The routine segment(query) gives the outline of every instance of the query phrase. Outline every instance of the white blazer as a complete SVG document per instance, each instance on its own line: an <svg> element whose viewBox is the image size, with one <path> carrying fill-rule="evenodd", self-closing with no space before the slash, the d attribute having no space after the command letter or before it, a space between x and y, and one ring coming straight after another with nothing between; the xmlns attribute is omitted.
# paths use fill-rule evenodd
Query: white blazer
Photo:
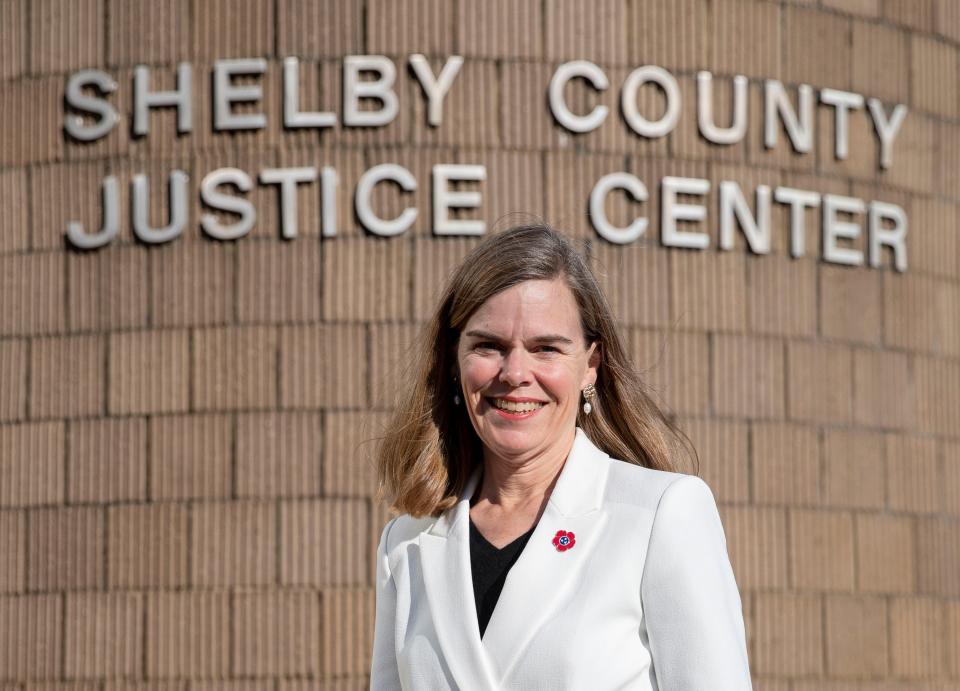
<svg viewBox="0 0 960 691"><path fill-rule="evenodd" d="M659 471L612 459L594 445L578 427L575 442L534 531L508 575L484 635L480 638L472 580L469 545L469 501L480 478L480 467L474 470L457 504L437 518L394 517L383 529L377 555L376 617L371 677L371 690L554 691L746 691L752 689L740 598L715 501L707 484L695 476ZM574 533L574 547L559 552L552 540L559 529Z"/></svg>

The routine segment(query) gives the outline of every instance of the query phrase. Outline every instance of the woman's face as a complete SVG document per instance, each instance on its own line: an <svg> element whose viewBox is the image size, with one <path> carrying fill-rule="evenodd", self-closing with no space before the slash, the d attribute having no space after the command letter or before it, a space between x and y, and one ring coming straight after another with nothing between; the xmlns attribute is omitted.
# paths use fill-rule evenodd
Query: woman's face
<svg viewBox="0 0 960 691"><path fill-rule="evenodd" d="M563 278L554 279L526 281L492 296L470 317L462 331L458 346L458 361L464 401L474 427L488 453L503 459L526 460L571 443L583 387L595 382L600 357L596 344L586 345L575 298Z"/></svg>

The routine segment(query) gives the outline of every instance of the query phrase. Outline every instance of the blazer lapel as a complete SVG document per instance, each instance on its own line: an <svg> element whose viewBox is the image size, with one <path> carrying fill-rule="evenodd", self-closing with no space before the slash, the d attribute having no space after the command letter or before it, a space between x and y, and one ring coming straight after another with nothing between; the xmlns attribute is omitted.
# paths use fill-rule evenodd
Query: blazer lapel
<svg viewBox="0 0 960 691"><path fill-rule="evenodd" d="M501 680L507 677L535 635L558 606L566 600L577 576L587 563L607 519L607 512L601 508L608 470L607 456L590 442L578 427L574 444L552 492L547 505L522 553L509 572L483 637L482 642L490 657L495 676ZM553 544L553 539L559 529L574 533L575 542L572 548L560 552Z"/></svg>
<svg viewBox="0 0 960 691"><path fill-rule="evenodd" d="M510 570L482 640L480 636L474 596L469 547L469 503L480 477L480 466L474 470L457 504L439 517L433 525L419 536L424 582L433 621L445 659L460 688L481 691L492 691L505 679L553 610L562 603L580 570L584 567L606 521L607 513L601 508L608 470L607 456L593 445L578 427L573 446L554 487L547 505L521 555ZM561 553L551 542L559 529L575 534L575 545Z"/></svg>
<svg viewBox="0 0 960 691"><path fill-rule="evenodd" d="M457 504L440 516L430 529L420 534L419 538L424 584L433 622L445 660L461 690L494 691L497 686L490 664L481 643L473 586L469 547L469 501L479 480L481 468L477 467L471 475Z"/></svg>

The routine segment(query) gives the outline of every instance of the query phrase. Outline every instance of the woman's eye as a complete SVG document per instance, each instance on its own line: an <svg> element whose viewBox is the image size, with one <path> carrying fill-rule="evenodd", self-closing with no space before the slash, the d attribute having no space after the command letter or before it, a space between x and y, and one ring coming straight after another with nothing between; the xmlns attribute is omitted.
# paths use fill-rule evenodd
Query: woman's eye
<svg viewBox="0 0 960 691"><path fill-rule="evenodd" d="M495 350L500 349L498 345L492 342L480 342L476 344L475 348L482 350Z"/></svg>
<svg viewBox="0 0 960 691"><path fill-rule="evenodd" d="M548 345L542 345L537 348L537 352L548 352L546 353L560 352L556 347Z"/></svg>

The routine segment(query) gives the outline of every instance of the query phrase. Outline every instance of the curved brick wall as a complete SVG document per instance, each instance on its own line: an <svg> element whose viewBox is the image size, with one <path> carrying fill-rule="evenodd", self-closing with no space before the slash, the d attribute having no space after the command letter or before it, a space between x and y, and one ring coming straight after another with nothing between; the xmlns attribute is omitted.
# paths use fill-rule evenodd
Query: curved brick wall
<svg viewBox="0 0 960 691"><path fill-rule="evenodd" d="M368 439L382 425L405 351L448 268L476 242L475 237L437 237L431 216L434 164L484 165L481 209L454 212L502 228L524 211L555 223L575 237L602 276L637 360L699 447L703 475L718 498L744 606L756 690L952 689L960 683L960 99L958 84L960 10L952 0L593 0L321 0L0 0L0 690L227 690L365 689L373 624L372 554L387 512L373 501ZM821 211L806 211L803 256L790 256L790 208L773 203L769 254L753 253L738 225L730 249L720 249L720 182L736 182L751 210L762 185L897 205L909 220L906 271L896 271L888 249L877 266L837 264L824 254ZM285 131L281 123L283 57L299 57L301 110L341 111L344 56L386 54L397 66L398 113L385 127ZM664 138L644 139L620 115L620 88L634 67L657 64L675 77L683 105L676 128ZM247 172L258 221L245 238L215 241L200 229L200 184L207 173L227 166ZM233 80L263 86L261 103L235 106L236 113L265 113L266 128L239 132L214 131L211 83L217 60L265 57L266 73ZM108 97L120 122L106 137L84 144L65 134L67 80L87 68L105 71L119 86ZM296 239L282 239L277 188L256 181L264 168L331 167L337 172L335 237L322 237L320 182L299 186ZM793 104L800 84L812 86L816 100L811 151L794 153L782 128L775 148L764 147L764 80L783 82ZM173 89L181 60L193 66L193 130L178 137L176 110L152 110L147 137L132 135L133 67L150 65L153 90ZM130 219L132 175L147 173L152 225L167 223L167 174L186 171L189 220L180 238L156 245L136 241ZM611 87L599 93L577 80L564 92L575 115L605 104L611 113L597 130L579 135L563 130L551 117L546 91L558 65L576 58L602 67ZM908 106L886 169L867 107L849 111L849 156L835 156L834 107L821 101L826 88ZM365 172L382 163L399 163L417 179L415 192L378 184L370 206L386 219L413 205L420 214L406 233L386 238L364 231L354 212L354 187ZM680 232L706 234L705 250L661 243L663 177L705 179L704 222L680 221ZM604 209L615 226L646 216L650 224L642 240L621 245L600 238L586 214L594 183L613 171L629 173L646 184L646 203L612 192ZM748 77L747 135L734 145L711 144L697 133L696 71L713 73L716 121L729 125L734 74ZM426 98L407 62L413 52L427 55L435 74L451 54L466 58L443 105L442 125L430 127ZM119 181L119 234L103 248L79 252L63 236L70 220L93 232L101 223L101 182L109 175ZM664 110L660 92L645 87L637 104L650 120ZM858 214L859 237L839 244L867 253L866 216Z"/></svg>

